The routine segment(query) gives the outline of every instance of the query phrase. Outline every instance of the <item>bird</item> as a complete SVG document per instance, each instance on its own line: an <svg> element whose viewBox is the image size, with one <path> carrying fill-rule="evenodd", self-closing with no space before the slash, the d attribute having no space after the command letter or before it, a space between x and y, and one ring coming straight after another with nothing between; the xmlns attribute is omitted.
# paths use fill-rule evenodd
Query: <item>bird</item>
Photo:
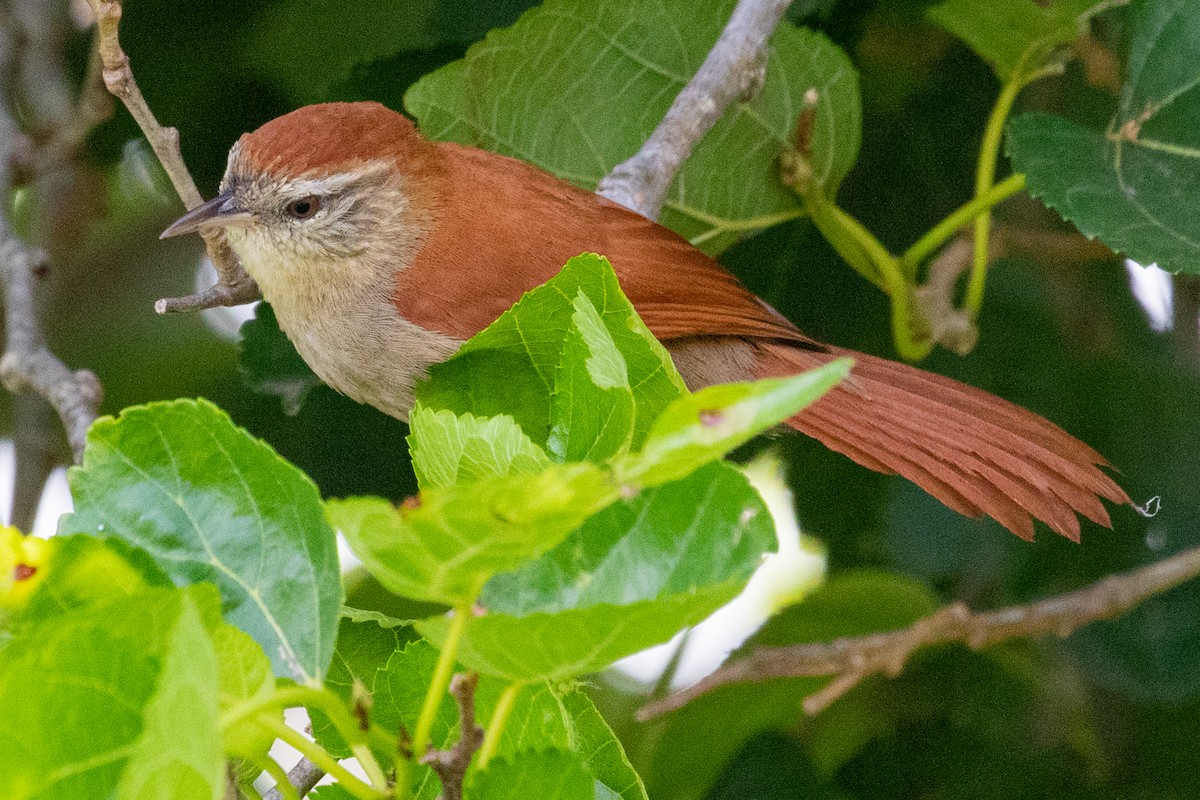
<svg viewBox="0 0 1200 800"><path fill-rule="evenodd" d="M407 117L376 102L307 105L271 120L233 144L217 197L193 208L163 232L162 237L222 229L227 242L273 308L281 328L316 375L338 392L406 421L419 380L528 292L553 277L570 258L589 251L607 256L627 297L650 331L665 345L688 388L796 374L848 355L855 359L851 377L785 423L868 468L908 479L951 508L969 517L989 516L1023 539L1033 539L1035 518L1072 541L1080 541L1081 516L1111 528L1105 501L1129 505L1127 493L1102 469L1110 466L1099 453L1038 414L976 388L910 365L820 342L806 335L683 237L634 211L513 158L473 147L427 139Z"/></svg>

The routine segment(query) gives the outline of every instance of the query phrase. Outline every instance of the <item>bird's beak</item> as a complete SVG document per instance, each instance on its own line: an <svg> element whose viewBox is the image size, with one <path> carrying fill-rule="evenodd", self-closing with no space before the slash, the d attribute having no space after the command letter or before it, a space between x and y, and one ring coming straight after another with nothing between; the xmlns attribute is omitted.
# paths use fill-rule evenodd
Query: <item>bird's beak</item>
<svg viewBox="0 0 1200 800"><path fill-rule="evenodd" d="M246 227L254 222L255 216L250 212L240 207L230 192L226 192L190 210L171 225L160 235L161 239L200 231L205 228L228 227Z"/></svg>

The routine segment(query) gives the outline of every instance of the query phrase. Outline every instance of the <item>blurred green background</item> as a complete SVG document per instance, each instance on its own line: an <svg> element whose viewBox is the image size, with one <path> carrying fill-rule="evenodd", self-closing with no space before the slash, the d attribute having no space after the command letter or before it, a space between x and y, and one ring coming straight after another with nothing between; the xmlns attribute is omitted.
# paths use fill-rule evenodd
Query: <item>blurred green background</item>
<svg viewBox="0 0 1200 800"><path fill-rule="evenodd" d="M1118 621L1094 625L1066 639L1012 644L979 654L949 647L922 654L896 681L870 681L816 719L804 719L798 706L808 683L789 681L724 690L665 720L639 725L630 716L641 700L615 683L599 683L595 691L656 798L1092 797L1200 798L1200 587L1190 584L1154 600ZM939 351L923 365L1006 397L1051 418L1108 456L1135 503L1161 494L1162 510L1152 520L1115 508L1113 531L1086 524L1081 546L1040 530L1035 543L1021 542L990 521L964 520L900 479L875 475L797 435L772 440L787 460L804 528L826 542L835 576L865 567L905 576L927 586L939 599L989 608L1053 595L1200 543L1200 388L1194 283L1177 281L1177 329L1155 334L1132 296L1120 260L1102 257L1036 201L1018 197L999 210L1000 225L1046 236L1040 257L1006 257L992 270L978 348L965 358ZM71 163L17 196L14 215L30 238L53 252L46 313L51 347L71 366L94 369L106 388L105 412L159 398L207 396L311 475L328 497L371 492L399 498L415 489L401 424L318 386L294 416L276 398L250 390L239 371L238 344L196 315L156 316L154 300L194 290L199 241L159 241L157 235L182 209L123 109L89 138L86 160ZM180 128L184 156L206 197L214 192L235 137L300 104L332 99L376 99L398 109L405 89L420 76L459 57L491 28L511 24L531 2L449 0L273 0L132 0L126 10L121 37L143 91L160 122ZM791 17L823 31L848 52L861 74L864 114L862 153L838 200L897 252L969 197L982 129L999 87L987 65L924 17L925 2L796 2ZM720 259L752 289L815 337L890 356L887 300L842 263L807 221L799 220L764 232L729 249ZM1116 102L1112 92L1090 85L1075 64L1064 77L1031 87L1017 103L1103 126ZM758 637L769 644L792 642L815 630L803 607L774 620ZM82 76L90 42L85 31L64 42L67 68ZM1100 19L1097 39L1120 53L1121 12ZM878 596L880 626L896 596ZM25 124L37 120L37 109L23 108Z"/></svg>

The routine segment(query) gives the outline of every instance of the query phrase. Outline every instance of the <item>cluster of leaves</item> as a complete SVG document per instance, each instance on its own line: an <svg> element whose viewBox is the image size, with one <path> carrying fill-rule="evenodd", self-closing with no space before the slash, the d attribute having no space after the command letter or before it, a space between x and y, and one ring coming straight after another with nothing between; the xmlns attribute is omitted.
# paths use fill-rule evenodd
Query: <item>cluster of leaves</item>
<svg viewBox="0 0 1200 800"><path fill-rule="evenodd" d="M306 705L315 713L317 742L331 754L359 756L374 786L341 774L341 790L361 798L383 797L383 771L396 770L401 796L433 797L438 785L401 753L447 746L457 738L457 712L444 692L454 664L482 673L476 710L489 729L484 770L471 779L472 797L511 797L512 786L541 786L553 775L561 798L591 798L600 784L610 796L643 797L640 781L591 703L569 680L672 636L732 598L775 541L770 516L742 473L719 460L725 453L806 406L848 372L845 360L801 376L687 392L669 357L632 310L606 260L589 254L572 260L557 278L530 293L435 372L412 416L411 449L422 493L398 508L380 497L323 502L309 479L206 402L180 401L132 408L93 427L83 464L70 474L77 510L63 519L52 550L36 567L40 582L14 617L0 659L0 735L6 796L216 797L223 790L225 755L246 761L248 777L267 764L266 749L276 736L296 740L279 721L283 706ZM399 633L402 622L343 610L334 529L339 529L378 581L401 596L451 606L453 611L414 621L418 639ZM351 719L352 708L371 719L368 726ZM46 708L72 709L66 716L43 714Z"/></svg>
<svg viewBox="0 0 1200 800"><path fill-rule="evenodd" d="M838 201L838 189L858 158L861 118L858 76L842 49L820 34L784 24L773 43L764 91L733 110L704 141L674 186L662 220L711 254L762 228L805 215L841 259L887 295L893 312L892 342L913 359L930 353L938 310L921 305L924 266L956 231L1024 187L1113 248L1175 270L1192 268L1173 254L1189 240L1186 199L1193 191L1189 101L1192 76L1186 32L1194 29L1196 11L1185 3L1135 2L1122 17L1130 43L1129 74L1108 134L1094 133L1065 118L1032 113L1008 120L1018 94L1026 85L1064 73L1076 56L1099 44L1089 36L1094 18L1120 4L1093 0L968 2L948 0L929 7L926 18L962 40L990 65L1001 88L975 159L971 199L922 233L905 229L912 246L894 255ZM514 27L495 31L455 63L422 79L404 96L405 106L427 134L515 155L588 188L636 147L701 60L732 3L557 3L529 12ZM809 685L786 684L762 691L728 691L689 710L648 738L659 745L639 751L647 779L664 796L693 797L713 790L719 765L752 758L737 749L763 730L794 727L800 713L793 700ZM809 783L817 786L842 769L897 773L901 757L872 750L925 724L930 708L880 713L874 689L825 721L803 749L815 767ZM1021 676L1059 669L1038 654L1023 652L968 666L990 677L1014 718L1031 721L1014 727L1002 750L1036 727L1031 708L1053 706L1063 725L1049 738L1095 775L1102 770L1095 731L1082 723L1086 701L1070 691L1051 697L1046 688ZM904 489L890 514L888 552L904 566L935 582L961 571L977 581L971 559L995 557L974 526L924 509L912 490ZM1168 678L1148 664L1187 663L1186 637L1134 646L1113 628L1076 636L1078 650L1107 687L1118 681L1158 696L1178 698L1195 682ZM830 532L863 523L862 493L879 487L854 475L853 488L836 494L840 504L814 494L812 515ZM895 591L921 598L901 618L791 631L774 644L884 629L910 621L933 601L917 587L902 585ZM893 597L889 576L851 580L826 611L842 619L862 614L865 597ZM964 312L980 315L989 258L986 223L977 239ZM1003 378L1001 385L1018 389L1085 379L1075 372L1056 374L1056 355L1035 376ZM1004 284L998 313L1025 320L1030 299ZM803 284L769 275L773 304L790 303ZM788 242L792 259L810 260L814 236L793 234L769 240ZM715 727L720 722L724 735L718 748L706 737L700 753L678 744L701 741L685 731ZM947 658L919 675L937 684L963 665ZM1004 141L1018 171L1007 182L995 180ZM1050 779L1032 754L1028 768L1016 771L1025 782ZM826 475L806 473L806 479L829 484L845 478L845 467L835 463ZM841 308L854 303L844 281L825 302ZM1054 143L1045 138L1060 127L1088 138ZM938 529L941 544L910 536L915 528ZM1117 557L1088 556L1093 568L1129 563ZM971 372L974 382L995 378L984 365ZM1184 598L1168 601L1176 619L1187 602ZM1009 559L1030 569L1028 556L1010 551ZM1173 120L1170 134L1146 135ZM638 731L621 731L629 741L642 742ZM780 155L787 164L787 182L780 180ZM1080 418L1072 429L1089 432L1089 422ZM1129 148L1150 161L1132 163ZM1121 663L1116 673L1097 665ZM771 247L748 250L761 258ZM744 267L754 256L731 259ZM1032 387L1028 399L1045 399ZM792 276L794 262L779 268Z"/></svg>
<svg viewBox="0 0 1200 800"><path fill-rule="evenodd" d="M411 434L422 505L400 511L378 497L322 503L311 482L207 404L173 403L134 409L96 429L87 464L72 477L78 510L38 569L31 600L7 620L0 660L0 776L13 796L78 796L215 796L225 755L257 772L284 705L309 705L322 750L393 765L399 735L423 728L438 748L457 738L457 714L449 700L425 703L451 634L460 666L482 670L477 713L494 735L471 789L479 796L531 796L530 783L560 797L643 795L632 761L654 798L736 797L754 793L874 796L1094 796L1106 784L1189 797L1197 693L1195 592L1176 592L1141 615L1074 636L1061 649L935 654L914 664L898 683L866 685L805 728L797 700L815 684L804 679L720 691L651 729L618 730L625 752L572 677L662 637L728 598L770 540L761 508L736 471L714 462L674 481L666 478L703 461L700 447L674 448L671 428L654 429L680 395L677 381L619 320L606 288L577 279L558 297L510 319L425 389ZM729 264L774 306L844 344L886 349L872 322L887 310L838 259L887 292L895 342L924 341L915 292L923 263L961 226L1019 185L992 181L1001 141L1030 191L1106 244L1173 270L1194 271L1196 5L1182 0L1138 0L1114 15L1130 42L1126 84L1106 132L1070 108L1005 120L1021 87L1064 70L1096 15L1121 2L1008 0L854 4L794 2L793 20L819 6L830 35L783 24L772 46L764 91L734 109L703 142L674 187L662 220ZM527 3L358 3L352 10L274 0L229 24L244 4L150 2L126 16L137 71L161 116L180 125L190 160L213 185L235 135L301 102L369 97L400 107L402 90L418 75L462 55L409 90L404 104L429 134L514 154L588 187L640 144L708 51L733 2L548 2L464 52L485 29L511 22ZM804 461L802 507L813 528L829 533L835 564L882 564L979 602L1011 602L1101 575L1194 542L1195 382L1149 337L1111 270L1072 275L1012 267L989 277L991 333L968 364L935 359L936 366L1046 411L1120 464L1132 494L1170 498L1152 530L1118 518L1121 535L1081 549L1043 541L1034 552L935 507L925 498L788 440L789 457ZM402 460L396 423L334 404L261 307L242 354L252 384L307 412L308 429L264 424L265 411L226 387L222 404L308 468L322 488L373 484L375 466ZM899 627L937 604L923 584L880 572L843 574L746 644L781 645ZM356 548L390 588L461 609L475 591L488 614L422 615L416 627L342 607L328 514L353 533ZM101 370L114 399L186 393L162 376L221 374L226 366L180 353L177 322L156 321L138 337L121 328L112 353L159 353L149 370ZM967 204L953 211L959 150L979 147L973 102L996 88L952 56L927 62L950 78L938 82L910 52L946 52L928 29L899 45L910 15L943 26L989 63L1001 85ZM880 116L878 59L921 90L901 118ZM137 263L135 309L169 290L147 283L164 271ZM1059 326L1064 296L1074 292L1096 326ZM104 364L103 339L90 328L72 362ZM611 721L631 702L623 693L591 691ZM366 695L373 699L365 736L348 712ZM151 200L121 185L114 198L144 213ZM207 26L160 24L184 13L213 13ZM865 224L913 246L893 256ZM413 789L432 797L429 772L412 767ZM708 433L684 407L675 405L682 430ZM780 155L789 154L791 187L780 181ZM774 229L737 249L732 243L771 225ZM126 184L144 167L125 159ZM552 536L522 536L535 523ZM530 320L546 339L525 337Z"/></svg>
<svg viewBox="0 0 1200 800"><path fill-rule="evenodd" d="M1030 191L1075 224L1087 237L1098 237L1113 248L1144 264L1156 263L1166 271L1200 273L1200 225L1191 209L1200 179L1200 138L1195 121L1200 111L1195 65L1200 57L1200 8L1186 0L1144 0L1131 4L1128 16L1129 44L1118 109L1104 132L1096 131L1067 118L1043 113L1030 113L1015 119L1009 128L1008 152L1016 169L1027 175ZM1108 4L1089 3L1100 8Z"/></svg>

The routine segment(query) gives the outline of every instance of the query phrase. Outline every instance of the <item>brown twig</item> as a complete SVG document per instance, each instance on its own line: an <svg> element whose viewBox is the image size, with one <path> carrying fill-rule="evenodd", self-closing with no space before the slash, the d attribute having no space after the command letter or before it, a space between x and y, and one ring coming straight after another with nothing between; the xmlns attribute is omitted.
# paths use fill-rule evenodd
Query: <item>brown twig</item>
<svg viewBox="0 0 1200 800"><path fill-rule="evenodd" d="M598 185L596 192L651 219L657 219L668 190L679 168L697 144L733 103L745 99L758 89L764 80L767 44L790 4L790 0L739 0L728 23L697 72L677 96L661 122L635 155L617 166Z"/></svg>
<svg viewBox="0 0 1200 800"><path fill-rule="evenodd" d="M905 629L831 641L755 650L746 657L721 668L690 687L641 708L638 717L644 721L678 709L702 695L729 684L755 682L774 678L834 676L830 683L804 700L804 710L811 715L822 711L871 674L899 675L913 651L934 644L961 642L976 650L1014 638L1053 634L1064 637L1090 622L1117 617L1148 599L1200 575L1200 546L1141 568L1102 579L1082 589L1042 601L987 612L973 613L962 603L954 603Z"/></svg>
<svg viewBox="0 0 1200 800"><path fill-rule="evenodd" d="M287 773L288 781L296 791L297 796L305 797L324 776L325 772L307 759L303 758ZM263 796L263 800L283 800L284 794L276 787L270 790Z"/></svg>
<svg viewBox="0 0 1200 800"><path fill-rule="evenodd" d="M202 198L181 156L178 130L161 126L150 110L134 78L127 55L120 46L118 32L122 9L121 1L92 0L92 6L97 19L98 48L103 67L104 82L109 91L123 103L138 124L186 207L190 209L200 204ZM218 274L218 284L204 292L179 298L164 298L155 303L156 312L190 311L216 306L238 305L260 299L261 295L256 284L245 272L220 233L202 232L209 256Z"/></svg>
<svg viewBox="0 0 1200 800"><path fill-rule="evenodd" d="M474 755L482 745L485 732L475 722L474 694L478 681L478 674L472 673L456 673L451 680L449 692L456 700L460 714L460 737L449 750L430 750L420 758L420 763L430 766L440 779L442 786L441 800L462 800L464 776Z"/></svg>

